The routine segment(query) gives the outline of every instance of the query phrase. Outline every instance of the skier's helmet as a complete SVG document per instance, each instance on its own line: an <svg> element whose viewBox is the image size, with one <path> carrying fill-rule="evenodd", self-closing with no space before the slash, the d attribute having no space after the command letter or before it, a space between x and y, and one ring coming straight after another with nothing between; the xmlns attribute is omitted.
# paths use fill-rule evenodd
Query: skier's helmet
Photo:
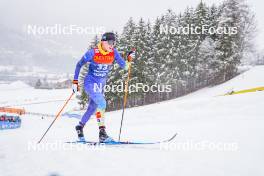
<svg viewBox="0 0 264 176"><path fill-rule="evenodd" d="M103 34L102 37L101 41L107 41L110 45L114 45L115 43L116 38L115 40L115 34L111 32L107 32Z"/></svg>

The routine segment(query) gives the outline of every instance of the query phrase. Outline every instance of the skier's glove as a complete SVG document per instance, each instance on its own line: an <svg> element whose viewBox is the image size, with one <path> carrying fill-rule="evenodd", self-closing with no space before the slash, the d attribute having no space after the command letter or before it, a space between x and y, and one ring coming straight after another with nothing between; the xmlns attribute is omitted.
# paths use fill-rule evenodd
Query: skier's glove
<svg viewBox="0 0 264 176"><path fill-rule="evenodd" d="M73 82L72 87L72 89L75 94L78 90L79 92L79 89L78 80L73 80L72 84Z"/></svg>
<svg viewBox="0 0 264 176"><path fill-rule="evenodd" d="M135 57L135 49L131 50L127 55L127 59L126 63L125 70L129 70L128 69L131 65L131 63Z"/></svg>
<svg viewBox="0 0 264 176"><path fill-rule="evenodd" d="M135 51L133 50L129 52L127 56L127 60L128 62L132 62L135 57Z"/></svg>

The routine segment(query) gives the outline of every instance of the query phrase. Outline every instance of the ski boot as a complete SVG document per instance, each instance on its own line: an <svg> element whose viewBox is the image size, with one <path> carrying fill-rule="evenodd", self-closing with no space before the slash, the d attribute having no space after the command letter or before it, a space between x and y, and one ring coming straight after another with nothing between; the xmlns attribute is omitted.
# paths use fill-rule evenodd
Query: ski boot
<svg viewBox="0 0 264 176"><path fill-rule="evenodd" d="M83 132L83 126L84 128L83 124L79 123L75 128L78 135L78 138L80 142L85 142L85 140Z"/></svg>
<svg viewBox="0 0 264 176"><path fill-rule="evenodd" d="M99 142L102 143L108 143L115 142L111 137L107 135L107 134L104 127L102 128L100 128L99 131Z"/></svg>

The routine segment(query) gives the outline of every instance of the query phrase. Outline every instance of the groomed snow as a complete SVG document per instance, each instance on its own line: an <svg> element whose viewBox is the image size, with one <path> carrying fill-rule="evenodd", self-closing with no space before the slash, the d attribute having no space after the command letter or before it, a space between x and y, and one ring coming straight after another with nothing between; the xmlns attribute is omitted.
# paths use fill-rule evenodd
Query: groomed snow
<svg viewBox="0 0 264 176"><path fill-rule="evenodd" d="M221 85L200 90L192 94L173 100L141 107L127 109L125 113L122 140L141 141L153 141L168 138L177 131L178 135L174 141L166 145L125 146L119 147L114 146L97 148L80 145L65 144L64 142L76 140L74 126L78 123L77 119L63 117L58 119L40 145L34 146L54 118L25 115L22 118L22 125L20 129L0 131L0 176L53 175L69 176L76 175L126 175L130 176L139 175L194 176L192 175L209 176L213 175L222 176L245 176L249 175L259 176L264 175L263 165L264 147L263 109L264 105L264 92L258 92L228 96L218 96L233 88L237 90L263 86L264 80L264 67L255 67L241 75ZM70 94L71 90L36 90L31 88L14 91L4 91L1 95L0 103L24 103L42 101L49 101L59 99L65 100ZM117 140L121 115L121 111L106 113L107 132ZM27 111L46 113L56 113L64 101L58 101L51 103L36 104L23 106ZM98 132L95 120L91 119L84 130L87 140L97 140ZM78 105L75 99L65 110L70 110Z"/></svg>

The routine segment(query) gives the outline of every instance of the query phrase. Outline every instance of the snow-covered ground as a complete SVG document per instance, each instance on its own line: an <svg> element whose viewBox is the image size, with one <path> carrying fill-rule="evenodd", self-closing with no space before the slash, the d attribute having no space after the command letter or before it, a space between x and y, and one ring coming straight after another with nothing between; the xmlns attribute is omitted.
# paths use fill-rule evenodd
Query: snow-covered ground
<svg viewBox="0 0 264 176"><path fill-rule="evenodd" d="M77 119L63 117L58 119L41 144L35 145L53 119L26 115L22 117L22 125L20 129L0 131L0 176L49 175L134 175L152 175L191 176L195 175L242 176L249 175L259 176L264 175L264 170L262 166L264 161L264 127L264 100L264 92L258 92L228 96L218 96L231 90L238 90L262 86L264 82L264 66L258 66L221 85L200 90L192 94L169 101L141 107L127 109L125 114L122 139L134 141L153 141L168 138L177 131L178 135L173 142L161 145L125 146L89 147L81 144L77 145L65 144L64 142L77 140L74 128L78 121ZM56 101L52 103L33 104L28 103L33 102L59 100L66 100L70 94L72 90L36 90L30 87L26 87L9 90L1 85L0 105L12 104L29 104L23 106L27 111L53 114L57 112L63 101ZM117 139L120 125L121 111L106 113L106 120L108 132L113 137ZM85 127L85 137L90 140L97 140L98 134L96 122L93 118ZM65 111L70 110L78 105L74 99Z"/></svg>

